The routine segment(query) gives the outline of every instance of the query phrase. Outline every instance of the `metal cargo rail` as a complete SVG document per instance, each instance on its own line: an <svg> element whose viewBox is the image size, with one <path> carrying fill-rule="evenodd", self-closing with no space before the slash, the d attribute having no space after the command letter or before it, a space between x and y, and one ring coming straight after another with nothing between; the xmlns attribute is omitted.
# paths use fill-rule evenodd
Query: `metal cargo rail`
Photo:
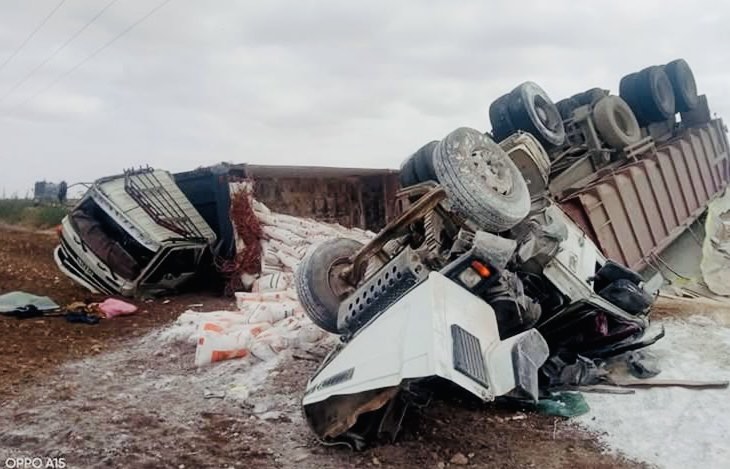
<svg viewBox="0 0 730 469"><path fill-rule="evenodd" d="M722 120L716 119L704 125L687 129L675 138L657 147L656 151L642 155L637 161L624 166L573 194L562 203L564 209L596 242L606 256L636 270L641 270L653 262L654 258L702 214L711 200L717 196L727 187L730 176L730 167L726 132Z"/></svg>

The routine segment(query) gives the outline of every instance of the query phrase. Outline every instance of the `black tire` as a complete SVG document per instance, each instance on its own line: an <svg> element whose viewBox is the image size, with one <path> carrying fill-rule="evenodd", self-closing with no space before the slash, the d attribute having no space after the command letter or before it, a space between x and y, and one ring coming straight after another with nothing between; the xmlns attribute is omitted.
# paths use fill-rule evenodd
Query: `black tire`
<svg viewBox="0 0 730 469"><path fill-rule="evenodd" d="M525 82L517 87L511 92L508 104L510 117L516 128L531 133L542 143L549 146L561 146L565 139L565 131L560 113L545 91L533 82Z"/></svg>
<svg viewBox="0 0 730 469"><path fill-rule="evenodd" d="M459 128L447 135L434 149L434 164L438 180L446 191L453 210L464 217L472 220L483 230L495 233L503 232L513 227L527 216L530 206L530 197L526 183L520 171L501 147L485 135L474 129L468 128Z"/></svg>
<svg viewBox="0 0 730 469"><path fill-rule="evenodd" d="M600 88L592 88L584 92L574 95L571 99L577 102L579 106L586 105L593 105L599 101L599 100L608 95L607 91Z"/></svg>
<svg viewBox="0 0 730 469"><path fill-rule="evenodd" d="M620 83L620 95L629 105L642 126L649 123L665 121L674 115L675 109L674 91L671 83L662 66L653 66L633 74L623 77Z"/></svg>
<svg viewBox="0 0 730 469"><path fill-rule="evenodd" d="M572 118L572 114L575 109L581 105L573 98L566 98L561 100L556 103L556 106L563 120L567 120Z"/></svg>
<svg viewBox="0 0 730 469"><path fill-rule="evenodd" d="M415 154L405 159L401 165L399 175L399 181L402 188L409 187L418 183L419 182L418 177L415 170L415 165L414 160Z"/></svg>
<svg viewBox="0 0 730 469"><path fill-rule="evenodd" d="M439 142L437 141L432 141L420 148L414 155L414 169L419 182L432 181L437 181L433 161L433 150Z"/></svg>
<svg viewBox="0 0 730 469"><path fill-rule="evenodd" d="M632 110L640 125L641 126L645 126L648 122L647 118L644 113L640 105L640 99L636 90L636 85L638 78L638 73L632 73L625 76L620 80L619 89L619 95L629 106Z"/></svg>
<svg viewBox="0 0 730 469"><path fill-rule="evenodd" d="M575 102L576 103L576 107L579 106L583 105L583 93L581 92L582 93L577 93L573 95L569 98L566 98Z"/></svg>
<svg viewBox="0 0 730 469"><path fill-rule="evenodd" d="M295 272L295 285L299 300L307 316L319 327L328 332L338 333L337 320L339 305L343 299L333 287L333 269L346 264L348 259L363 246L360 242L345 238L333 238L325 241L309 250Z"/></svg>
<svg viewBox="0 0 730 469"><path fill-rule="evenodd" d="M619 85L619 96L623 99L630 104L629 100L626 98L633 98L636 78L638 73L631 73L621 78Z"/></svg>
<svg viewBox="0 0 730 469"><path fill-rule="evenodd" d="M651 98L645 101L645 108L649 117L658 122L666 120L673 116L676 111L673 87L663 67L655 67L647 67L639 73L639 86L644 86L649 90L646 94Z"/></svg>
<svg viewBox="0 0 730 469"><path fill-rule="evenodd" d="M641 139L641 131L638 122L631 109L625 101L619 97L615 96L606 96L597 102L592 111L593 119L596 129L606 144L611 147L616 149L621 150L627 146L637 142Z"/></svg>
<svg viewBox="0 0 730 469"><path fill-rule="evenodd" d="M604 288L598 291L599 295L616 306L631 314L638 315L646 314L651 307L654 301L654 297L636 284L627 279L620 279L611 283Z"/></svg>
<svg viewBox="0 0 730 469"><path fill-rule="evenodd" d="M505 94L493 102L489 108L489 116L492 127L492 135L496 141L502 141L517 130L510 117L508 104L510 99L509 94Z"/></svg>
<svg viewBox="0 0 730 469"><path fill-rule="evenodd" d="M680 112L687 112L695 108L699 102L696 84L692 70L684 59L678 59L668 63L665 67L665 71L671 83L673 88L676 106L676 110Z"/></svg>
<svg viewBox="0 0 730 469"><path fill-rule="evenodd" d="M640 285L644 281L641 275L634 271L612 260L608 260L595 272L594 283L594 287L595 291L600 291L611 283L621 279L627 279L636 285Z"/></svg>

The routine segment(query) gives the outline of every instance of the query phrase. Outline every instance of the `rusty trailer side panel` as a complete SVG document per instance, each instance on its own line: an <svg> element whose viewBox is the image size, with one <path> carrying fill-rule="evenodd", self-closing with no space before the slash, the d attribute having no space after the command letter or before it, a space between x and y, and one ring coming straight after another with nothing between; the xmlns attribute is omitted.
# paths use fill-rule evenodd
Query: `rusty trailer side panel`
<svg viewBox="0 0 730 469"><path fill-rule="evenodd" d="M728 184L730 169L727 138L723 122L717 119L703 126L687 129L678 137L658 147L656 151L642 156L639 160L621 168L574 194L563 203L564 208L598 244L606 256L639 271L652 263L654 258L690 225L706 208L710 201L721 193Z"/></svg>
<svg viewBox="0 0 730 469"><path fill-rule="evenodd" d="M399 188L397 171L386 169L341 168L325 167L308 167L249 165L240 165L246 176L254 181L254 196L274 211L291 215L311 218L330 223L338 223L348 227L357 227L377 232L390 220L394 217L395 194Z"/></svg>

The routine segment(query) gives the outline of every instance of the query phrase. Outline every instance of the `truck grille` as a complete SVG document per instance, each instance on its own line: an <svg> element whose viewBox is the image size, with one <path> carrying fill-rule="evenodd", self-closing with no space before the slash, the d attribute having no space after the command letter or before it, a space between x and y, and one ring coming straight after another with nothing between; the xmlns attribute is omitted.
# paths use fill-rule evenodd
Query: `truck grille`
<svg viewBox="0 0 730 469"><path fill-rule="evenodd" d="M481 348L480 342L478 338L456 324L452 324L451 328L453 348L453 361L455 369L485 387L489 388L485 360Z"/></svg>

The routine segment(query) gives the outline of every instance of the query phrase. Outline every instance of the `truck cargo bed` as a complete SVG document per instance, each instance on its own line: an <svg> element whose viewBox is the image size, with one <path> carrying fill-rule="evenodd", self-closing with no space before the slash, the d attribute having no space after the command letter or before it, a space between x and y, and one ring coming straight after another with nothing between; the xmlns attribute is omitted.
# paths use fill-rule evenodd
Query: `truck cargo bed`
<svg viewBox="0 0 730 469"><path fill-rule="evenodd" d="M727 187L730 174L727 136L722 120L716 119L704 125L686 129L675 138L657 147L656 151L642 155L638 160L616 170L610 174L578 191L562 202L564 210L592 237L606 256L639 271L652 263L652 258L663 250L699 216L703 213L710 201L721 193Z"/></svg>

